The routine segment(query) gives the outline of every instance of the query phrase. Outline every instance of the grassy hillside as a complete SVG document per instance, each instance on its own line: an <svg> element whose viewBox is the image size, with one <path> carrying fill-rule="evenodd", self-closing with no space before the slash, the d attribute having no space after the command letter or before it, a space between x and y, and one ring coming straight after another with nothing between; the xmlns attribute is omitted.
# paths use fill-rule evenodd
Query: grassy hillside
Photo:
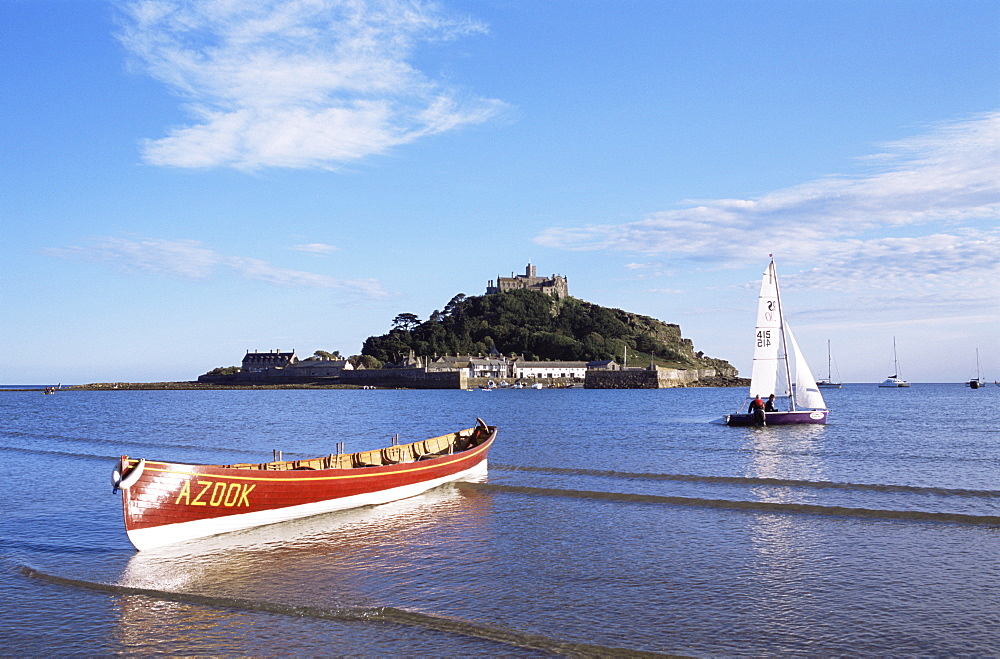
<svg viewBox="0 0 1000 659"><path fill-rule="evenodd" d="M394 320L394 328L385 335L368 337L361 352L384 362L399 362L413 351L418 356L457 354L488 355L493 348L505 355L520 355L529 360L560 360L583 361L616 359L620 364L627 348L629 365L648 365L652 359L657 364L682 368L707 367L731 369L727 361L704 357L695 351L691 341L681 336L679 326L617 309L611 309L570 297L559 300L539 292L523 290L483 296L456 295L441 311L436 311L425 322L410 314L401 314Z"/></svg>

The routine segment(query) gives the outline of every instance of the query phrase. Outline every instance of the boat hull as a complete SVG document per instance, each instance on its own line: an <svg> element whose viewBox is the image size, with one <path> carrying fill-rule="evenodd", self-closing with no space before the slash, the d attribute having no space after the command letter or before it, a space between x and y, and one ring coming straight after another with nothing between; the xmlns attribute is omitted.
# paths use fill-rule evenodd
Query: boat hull
<svg viewBox="0 0 1000 659"><path fill-rule="evenodd" d="M765 414L767 426L808 424L827 424L828 410L802 410L787 412L769 412ZM726 415L726 426L751 426L756 425L753 414L747 413Z"/></svg>
<svg viewBox="0 0 1000 659"><path fill-rule="evenodd" d="M455 453L396 464L352 468L268 470L146 461L140 478L123 492L123 509L127 536L136 549L143 550L215 535L359 506L380 504L417 495L445 483L485 475L488 453L497 432L494 427L488 429L477 445ZM121 467L124 474L139 461L125 458Z"/></svg>

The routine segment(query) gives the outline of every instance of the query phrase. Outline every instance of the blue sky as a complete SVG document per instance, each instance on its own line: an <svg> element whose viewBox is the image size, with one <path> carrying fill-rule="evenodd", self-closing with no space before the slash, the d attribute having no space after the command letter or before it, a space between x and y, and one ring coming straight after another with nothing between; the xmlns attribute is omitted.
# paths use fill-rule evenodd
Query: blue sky
<svg viewBox="0 0 1000 659"><path fill-rule="evenodd" d="M825 372L828 339L841 379L874 382L890 374L894 336L903 377L915 382L961 381L974 375L977 348L986 379L1000 379L1000 2L698 0L609 2L583 0L367 1L0 0L0 220L3 230L0 294L0 383L184 380L241 360L246 350L335 350L355 355L368 335L384 333L400 311L426 317L457 293L482 294L488 280L536 264L540 273L567 275L573 296L677 323L700 351L729 360L748 376L758 280L773 252L791 325L816 371Z"/></svg>

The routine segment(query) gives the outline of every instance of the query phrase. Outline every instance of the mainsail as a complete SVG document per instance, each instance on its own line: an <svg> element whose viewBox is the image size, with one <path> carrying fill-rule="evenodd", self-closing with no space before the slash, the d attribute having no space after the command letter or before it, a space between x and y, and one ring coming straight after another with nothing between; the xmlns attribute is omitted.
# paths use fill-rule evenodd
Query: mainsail
<svg viewBox="0 0 1000 659"><path fill-rule="evenodd" d="M766 399L772 392L776 395L787 395L776 391L777 377L779 369L779 354L781 327L780 309L778 301L777 281L773 261L768 267L763 276L759 296L756 326L755 345L751 376L750 397L759 396Z"/></svg>

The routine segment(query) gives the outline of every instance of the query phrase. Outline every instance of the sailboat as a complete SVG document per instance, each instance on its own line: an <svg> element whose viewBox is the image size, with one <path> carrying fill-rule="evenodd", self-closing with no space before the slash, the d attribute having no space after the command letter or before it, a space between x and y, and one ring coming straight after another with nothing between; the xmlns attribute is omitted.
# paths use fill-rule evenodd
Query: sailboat
<svg viewBox="0 0 1000 659"><path fill-rule="evenodd" d="M981 381L981 376L979 358L979 353L977 348L976 353L977 373L976 377L967 382L966 385L973 389L978 389L982 386Z"/></svg>
<svg viewBox="0 0 1000 659"><path fill-rule="evenodd" d="M758 306L754 354L749 397L751 408L759 398L768 398L774 394L776 410L755 414L746 409L746 400L740 412L725 416L725 423L730 426L810 424L825 424L829 413L817 384L791 331L784 318L775 266L773 257L762 277Z"/></svg>
<svg viewBox="0 0 1000 659"><path fill-rule="evenodd" d="M888 377L878 385L881 388L899 388L910 387L910 383L899 377L899 370L896 349L896 342L894 336L893 341L894 367L894 374Z"/></svg>
<svg viewBox="0 0 1000 659"><path fill-rule="evenodd" d="M842 382L834 382L832 378L832 353L830 345L830 340L828 340L828 374L827 378L824 378L817 381L817 385L822 388L842 388Z"/></svg>

